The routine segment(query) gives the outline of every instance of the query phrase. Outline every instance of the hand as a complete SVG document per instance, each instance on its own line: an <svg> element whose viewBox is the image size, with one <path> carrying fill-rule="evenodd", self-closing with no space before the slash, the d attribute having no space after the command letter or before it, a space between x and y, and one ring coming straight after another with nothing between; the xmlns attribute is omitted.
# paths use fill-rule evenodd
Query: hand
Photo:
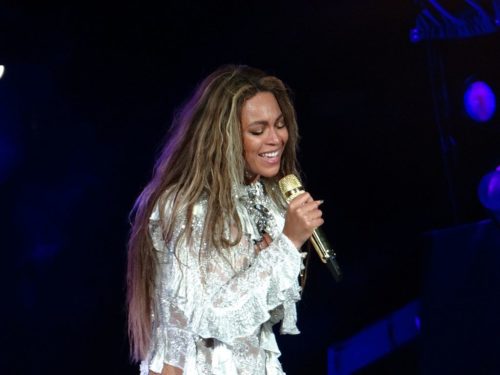
<svg viewBox="0 0 500 375"><path fill-rule="evenodd" d="M272 238L266 233L264 233L261 241L255 245L255 249L256 253L258 253L262 250L266 248L271 244L272 240Z"/></svg>
<svg viewBox="0 0 500 375"><path fill-rule="evenodd" d="M149 371L149 375L182 375L183 372L182 369L169 365L165 364L163 367L161 374L151 371Z"/></svg>
<svg viewBox="0 0 500 375"><path fill-rule="evenodd" d="M314 201L309 193L304 192L292 200L289 204L285 219L285 223L283 232L294 244L298 249L302 246L306 240L310 238L314 230L323 224L322 213L318 206L324 201Z"/></svg>

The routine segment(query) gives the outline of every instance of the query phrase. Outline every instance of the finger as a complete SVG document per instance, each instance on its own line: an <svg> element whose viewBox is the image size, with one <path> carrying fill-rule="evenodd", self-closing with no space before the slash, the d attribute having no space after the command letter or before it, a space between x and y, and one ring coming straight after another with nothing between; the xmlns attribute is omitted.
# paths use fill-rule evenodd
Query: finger
<svg viewBox="0 0 500 375"><path fill-rule="evenodd" d="M305 219L305 222L308 227L313 229L317 227L322 224L323 224L323 218L320 216L311 216Z"/></svg>
<svg viewBox="0 0 500 375"><path fill-rule="evenodd" d="M313 197L309 195L309 196L305 203L307 204L308 203L314 202L313 198L311 198Z"/></svg>
<svg viewBox="0 0 500 375"><path fill-rule="evenodd" d="M305 204L313 206L316 207L318 207L325 201L321 200L312 200L312 199Z"/></svg>
<svg viewBox="0 0 500 375"><path fill-rule="evenodd" d="M318 217L312 220L314 224L318 226L323 224L324 223L324 219L322 217Z"/></svg>
<svg viewBox="0 0 500 375"><path fill-rule="evenodd" d="M313 229L314 227L314 230L324 224L324 220L321 218L317 218L313 220L311 220L310 224Z"/></svg>
<svg viewBox="0 0 500 375"><path fill-rule="evenodd" d="M266 247L270 245L272 241L271 237L268 235L270 234L264 233L263 238L263 242L265 243Z"/></svg>
<svg viewBox="0 0 500 375"><path fill-rule="evenodd" d="M311 210L308 214L308 218L310 218L312 220L317 219L322 217L322 211L318 209L314 210Z"/></svg>
<svg viewBox="0 0 500 375"><path fill-rule="evenodd" d="M304 204L301 208L304 210L302 211L308 213L319 209L318 207L321 205L322 201L311 201L311 202Z"/></svg>
<svg viewBox="0 0 500 375"><path fill-rule="evenodd" d="M312 200L312 198L310 194L306 192L302 193L292 200L289 205L292 206L300 206Z"/></svg>
<svg viewBox="0 0 500 375"><path fill-rule="evenodd" d="M267 248L268 244L265 239L264 237L261 241L255 244L255 248L257 253L261 251L266 248Z"/></svg>

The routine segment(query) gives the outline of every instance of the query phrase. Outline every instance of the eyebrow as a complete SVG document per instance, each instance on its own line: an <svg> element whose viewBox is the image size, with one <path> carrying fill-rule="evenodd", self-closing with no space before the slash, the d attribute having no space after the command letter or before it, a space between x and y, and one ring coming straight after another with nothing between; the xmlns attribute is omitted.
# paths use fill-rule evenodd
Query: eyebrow
<svg viewBox="0 0 500 375"><path fill-rule="evenodd" d="M268 121L264 120L258 120L249 124L248 126L257 125L264 125L264 126L268 125ZM283 115L282 113L275 119L274 123L276 123L285 117Z"/></svg>

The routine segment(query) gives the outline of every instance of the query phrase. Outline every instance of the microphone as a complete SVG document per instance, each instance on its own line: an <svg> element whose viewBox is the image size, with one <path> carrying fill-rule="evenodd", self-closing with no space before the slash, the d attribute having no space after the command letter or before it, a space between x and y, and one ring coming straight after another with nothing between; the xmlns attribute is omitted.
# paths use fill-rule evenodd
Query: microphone
<svg viewBox="0 0 500 375"><path fill-rule="evenodd" d="M343 275L339 265L336 259L336 255L331 246L328 242L325 236L321 230L318 228L314 230L310 240L312 244L319 256L321 261L325 264L337 282L341 280ZM279 179L279 185L280 189L285 199L288 203L305 191L299 179L295 175L291 174Z"/></svg>

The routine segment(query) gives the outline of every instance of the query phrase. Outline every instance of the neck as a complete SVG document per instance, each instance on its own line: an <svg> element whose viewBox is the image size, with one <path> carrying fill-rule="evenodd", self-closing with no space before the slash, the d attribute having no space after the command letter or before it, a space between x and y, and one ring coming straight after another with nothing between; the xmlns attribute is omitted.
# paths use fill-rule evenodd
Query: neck
<svg viewBox="0 0 500 375"><path fill-rule="evenodd" d="M249 173L245 172L245 184L248 185L254 183L260 179L260 175L250 175Z"/></svg>

